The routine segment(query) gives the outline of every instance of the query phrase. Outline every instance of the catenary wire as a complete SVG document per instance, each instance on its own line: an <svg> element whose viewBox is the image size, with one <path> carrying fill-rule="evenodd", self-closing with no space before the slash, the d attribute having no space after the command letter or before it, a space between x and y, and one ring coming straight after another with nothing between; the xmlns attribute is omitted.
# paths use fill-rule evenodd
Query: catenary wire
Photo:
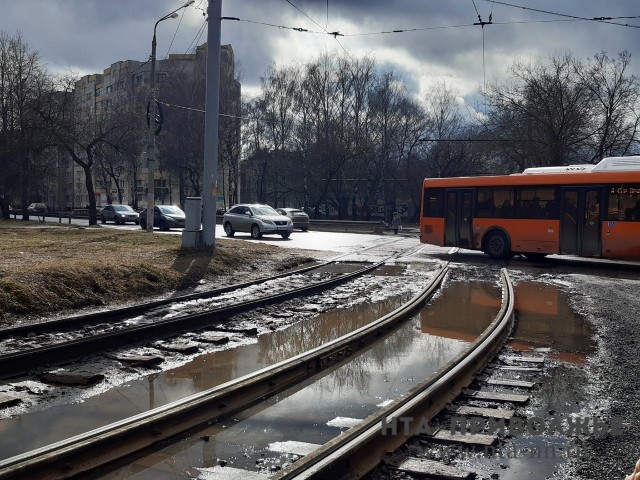
<svg viewBox="0 0 640 480"><path fill-rule="evenodd" d="M640 25L625 24L617 22L613 22L612 20L623 19L638 19L640 16L600 17L593 17L591 18L574 15L555 12L519 5L509 3L496 0L482 0L490 3L525 10L541 13L584 21L591 21L609 24L631 28L640 28Z"/></svg>

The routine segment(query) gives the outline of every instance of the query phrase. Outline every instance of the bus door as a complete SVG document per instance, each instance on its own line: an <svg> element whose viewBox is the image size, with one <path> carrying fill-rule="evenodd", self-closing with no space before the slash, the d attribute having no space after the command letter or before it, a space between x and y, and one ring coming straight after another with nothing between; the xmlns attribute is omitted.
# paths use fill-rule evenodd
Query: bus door
<svg viewBox="0 0 640 480"><path fill-rule="evenodd" d="M466 189L447 190L445 224L445 246L472 247L472 212L473 190Z"/></svg>
<svg viewBox="0 0 640 480"><path fill-rule="evenodd" d="M560 236L560 253L582 255L599 255L601 250L601 233L602 203L604 187L600 186L596 187L565 187L561 189L562 194Z"/></svg>

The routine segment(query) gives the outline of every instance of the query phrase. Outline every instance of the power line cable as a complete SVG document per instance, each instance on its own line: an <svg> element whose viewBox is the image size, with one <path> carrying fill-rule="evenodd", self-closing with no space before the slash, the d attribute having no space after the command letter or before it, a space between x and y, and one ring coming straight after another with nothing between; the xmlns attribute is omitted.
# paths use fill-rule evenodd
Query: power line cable
<svg viewBox="0 0 640 480"><path fill-rule="evenodd" d="M180 18L177 26L176 27L174 34L167 50L167 52L165 56L165 59L169 57L169 55L170 51L181 25L182 21L184 17L184 13L183 11L181 16L180 14Z"/></svg>
<svg viewBox="0 0 640 480"><path fill-rule="evenodd" d="M222 20L228 20L256 24L273 27L281 29L289 29L304 33L328 35L335 35L342 37L348 37L369 36L419 32L424 31L440 30L478 26L477 23L472 23L427 27L400 29L385 31L354 33L328 32L308 30L304 28L292 27L249 20L236 17L225 16L220 18ZM528 24L573 22L584 21L583 19L557 19L555 20L512 21L506 22L497 22L491 21L491 25L519 25Z"/></svg>
<svg viewBox="0 0 640 480"><path fill-rule="evenodd" d="M325 33L334 37L334 39L347 55L349 58L353 58L351 56L344 46L338 41L337 37L342 35L339 31L330 32L319 24L303 11L298 7L290 0L284 0L288 3L301 13L316 25L322 29ZM328 20L328 0L327 1L327 22Z"/></svg>
<svg viewBox="0 0 640 480"><path fill-rule="evenodd" d="M496 4L540 13L585 21L591 21L609 24L631 28L640 28L640 25L625 24L617 22L613 22L612 20L623 19L638 19L640 16L631 16L609 17L601 16L603 17L591 17L591 18L555 12L529 7L509 3L496 0L482 0L494 4Z"/></svg>
<svg viewBox="0 0 640 480"><path fill-rule="evenodd" d="M256 21L238 18L238 17L224 16L219 18L222 20L226 20L242 22L261 25L265 26L274 27L280 29L285 29L292 30L304 33L325 34L327 32L313 31L303 28L295 27L291 27L283 25L273 24L265 22Z"/></svg>

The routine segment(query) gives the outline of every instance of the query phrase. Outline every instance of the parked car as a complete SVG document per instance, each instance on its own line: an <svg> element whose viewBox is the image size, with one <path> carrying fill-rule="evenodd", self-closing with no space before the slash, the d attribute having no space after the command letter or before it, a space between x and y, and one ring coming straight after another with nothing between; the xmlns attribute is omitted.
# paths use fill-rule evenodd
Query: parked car
<svg viewBox="0 0 640 480"><path fill-rule="evenodd" d="M283 216L270 206L259 204L238 204L229 209L224 215L222 223L227 236L233 237L236 232L249 232L253 238L260 238L265 234L277 234L282 236L282 238L288 238L293 230L293 224L290 218Z"/></svg>
<svg viewBox="0 0 640 480"><path fill-rule="evenodd" d="M43 215L48 213L48 211L47 206L43 203L31 203L27 208L27 212L30 214L38 214Z"/></svg>
<svg viewBox="0 0 640 480"><path fill-rule="evenodd" d="M292 221L294 228L298 228L304 231L308 231L310 223L308 214L303 211L299 209L293 208L280 208L275 210L282 215L289 217Z"/></svg>
<svg viewBox="0 0 640 480"><path fill-rule="evenodd" d="M112 204L104 206L100 213L101 222L104 224L108 221L113 221L117 224L123 224L127 222L132 222L139 225L139 214L131 207L127 205L117 204Z"/></svg>
<svg viewBox="0 0 640 480"><path fill-rule="evenodd" d="M185 228L185 212L177 206L165 205L154 205L154 227L159 227L162 231L167 231L171 228ZM142 229L147 229L147 208L144 208L139 215L139 223Z"/></svg>

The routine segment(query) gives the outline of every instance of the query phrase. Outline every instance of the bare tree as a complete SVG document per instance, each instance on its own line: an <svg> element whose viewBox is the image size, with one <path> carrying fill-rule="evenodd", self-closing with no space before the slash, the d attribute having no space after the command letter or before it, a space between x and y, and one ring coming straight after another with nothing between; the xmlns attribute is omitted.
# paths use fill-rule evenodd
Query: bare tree
<svg viewBox="0 0 640 480"><path fill-rule="evenodd" d="M27 221L29 217L26 208L30 200L39 201L44 199L30 187L47 177L46 163L41 163L48 145L42 131L36 127L36 112L47 81L46 73L38 53L31 50L19 33L14 38L0 31L0 152L2 156L5 173L11 175L4 178L0 190L0 197L4 200L6 190L13 196L19 193L23 210L23 219ZM15 184L15 178L18 178L19 192L11 184ZM3 215L8 216L8 208L3 208Z"/></svg>
<svg viewBox="0 0 640 480"><path fill-rule="evenodd" d="M640 117L640 80L630 72L631 54L627 51L623 51L615 58L611 58L603 51L585 62L576 62L575 67L579 83L585 86L589 94L588 99L591 112L591 123L593 130L587 141L585 159L590 163L595 163L606 156L624 155L637 152L638 128Z"/></svg>
<svg viewBox="0 0 640 480"><path fill-rule="evenodd" d="M240 76L241 68L237 61L231 69L223 69L221 83L226 87L220 89L219 153L218 176L223 194L223 207L226 208L238 202L238 194L240 174L239 169L241 150L241 120L242 108L240 90Z"/></svg>
<svg viewBox="0 0 640 480"><path fill-rule="evenodd" d="M183 204L186 190L195 196L202 196L202 180L204 164L204 118L205 96L205 81L206 65L201 61L196 63L194 71L191 75L187 75L180 69L169 71L167 81L162 85L159 97L164 104L164 122L161 134L158 139L158 146L161 153L159 167L177 173L180 186L180 203Z"/></svg>
<svg viewBox="0 0 640 480"><path fill-rule="evenodd" d="M114 103L112 109L95 112L87 110L76 98L73 92L75 80L71 74L59 79L59 83L49 90L47 100L39 111L41 123L51 137L53 143L67 153L74 162L81 167L84 173L89 206L89 225L95 225L97 221L96 203L93 173L102 152L109 148L117 151L124 145L134 144L140 137L140 132L130 122L131 115L126 114L128 104Z"/></svg>
<svg viewBox="0 0 640 480"><path fill-rule="evenodd" d="M390 173L398 159L393 157L398 153L395 147L398 143L401 132L403 109L408 103L408 97L405 86L398 81L392 72L387 72L379 77L369 96L370 107L368 122L368 130L374 150L373 160L365 166L370 180L368 186L367 198L364 207L367 220L372 212L369 203L377 204L378 196L382 196L384 204L384 210L383 214L385 221L390 222L395 206L395 199L391 196Z"/></svg>
<svg viewBox="0 0 640 480"><path fill-rule="evenodd" d="M520 170L530 166L546 166L582 162L582 148L591 133L590 124L590 92L586 85L577 81L573 58L569 54L552 58L546 63L525 63L517 62L510 68L516 80L510 84L492 86L486 94L487 103L491 108L488 125L496 138L509 141L501 142L498 146L499 152L508 170Z"/></svg>

